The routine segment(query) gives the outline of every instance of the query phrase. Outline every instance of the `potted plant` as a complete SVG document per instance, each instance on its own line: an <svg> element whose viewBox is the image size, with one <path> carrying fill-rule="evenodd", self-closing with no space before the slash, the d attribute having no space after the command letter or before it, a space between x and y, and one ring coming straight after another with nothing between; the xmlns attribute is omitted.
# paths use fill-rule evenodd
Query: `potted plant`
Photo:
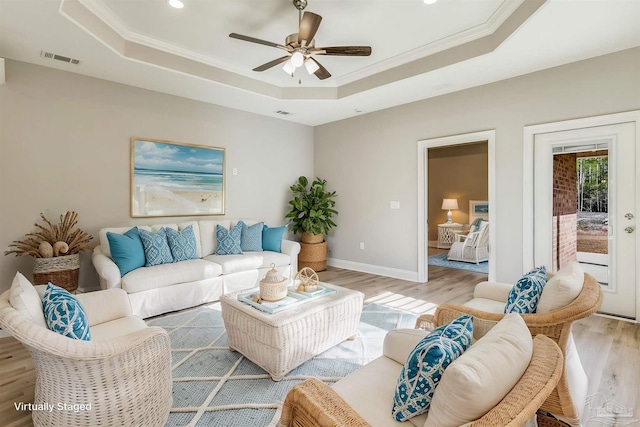
<svg viewBox="0 0 640 427"><path fill-rule="evenodd" d="M327 247L323 235L328 233L336 224L331 218L339 213L334 208L336 195L335 191L330 192L326 190L326 180L317 178L310 184L306 177L300 176L295 184L290 187L294 197L289 202L291 209L285 217L291 221L291 231L295 234L301 234L301 249L298 268L309 267L317 271L322 271L326 269Z"/></svg>
<svg viewBox="0 0 640 427"><path fill-rule="evenodd" d="M40 216L46 225L34 224L37 230L31 233L26 234L26 239L22 241L14 241L8 246L14 248L5 252L5 255L14 254L18 256L31 256L35 257L34 278L34 284L45 284L49 282L66 289L70 292L74 292L78 288L79 270L80 265L79 252L89 249L89 242L93 237L77 227L77 216L75 212L68 211L64 216L60 214L60 222L56 224L51 223L41 212Z"/></svg>

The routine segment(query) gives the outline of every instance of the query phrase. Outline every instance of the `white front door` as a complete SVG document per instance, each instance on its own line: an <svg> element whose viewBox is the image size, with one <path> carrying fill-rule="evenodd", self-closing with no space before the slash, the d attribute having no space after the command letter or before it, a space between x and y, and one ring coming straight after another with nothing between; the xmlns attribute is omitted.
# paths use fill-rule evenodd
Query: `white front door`
<svg viewBox="0 0 640 427"><path fill-rule="evenodd" d="M585 152L605 149L608 153L608 216L603 223L608 244L607 252L604 256L604 262L594 261L590 256L579 260L585 267L585 271L590 272L601 282L605 299L599 312L634 319L636 315L636 266L637 262L636 199L636 172L638 165L635 141L635 122L555 132L536 134L534 141L534 259L536 265L546 265L549 269L553 264L553 223L553 152Z"/></svg>

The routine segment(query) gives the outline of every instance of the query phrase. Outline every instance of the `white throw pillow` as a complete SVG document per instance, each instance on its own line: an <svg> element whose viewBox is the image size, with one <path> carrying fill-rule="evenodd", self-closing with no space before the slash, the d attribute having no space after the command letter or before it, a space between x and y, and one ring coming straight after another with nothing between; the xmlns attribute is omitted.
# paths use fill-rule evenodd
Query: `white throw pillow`
<svg viewBox="0 0 640 427"><path fill-rule="evenodd" d="M482 417L500 402L520 379L530 362L533 350L532 337L520 314L513 313L507 315L494 327L447 367L433 397L425 427L457 427Z"/></svg>
<svg viewBox="0 0 640 427"><path fill-rule="evenodd" d="M10 289L9 299L12 306L21 314L43 327L47 328L42 305L42 300L38 293L30 281L19 272L17 272Z"/></svg>
<svg viewBox="0 0 640 427"><path fill-rule="evenodd" d="M536 311L538 313L544 313L561 308L569 304L579 295L582 290L584 281L584 271L581 265L575 261L562 268L549 279L543 289Z"/></svg>

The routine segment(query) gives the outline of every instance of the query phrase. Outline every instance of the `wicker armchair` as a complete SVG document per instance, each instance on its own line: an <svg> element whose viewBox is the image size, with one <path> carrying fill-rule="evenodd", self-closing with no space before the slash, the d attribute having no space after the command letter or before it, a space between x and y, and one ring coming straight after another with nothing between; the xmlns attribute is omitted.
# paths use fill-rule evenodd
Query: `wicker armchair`
<svg viewBox="0 0 640 427"><path fill-rule="evenodd" d="M455 233L454 241L447 255L447 260L467 262L479 264L489 259L489 223L484 221L481 226L480 230L468 233L469 234Z"/></svg>
<svg viewBox="0 0 640 427"><path fill-rule="evenodd" d="M51 331L37 323L11 305L10 290L0 295L0 326L12 335L28 349L32 356L36 371L35 394L35 405L53 404L53 411L32 410L33 425L41 426L165 426L172 403L172 393L169 337L166 331L158 327L149 327L139 318L132 316L127 294L121 289L109 290L76 295L87 314L93 337L92 341L75 340Z"/></svg>
<svg viewBox="0 0 640 427"><path fill-rule="evenodd" d="M533 354L530 364L519 381L500 403L480 419L467 425L474 427L521 426L535 415L538 409L555 387L560 377L562 369L562 353L556 344L549 338L537 335L534 340ZM370 425L356 412L330 387L316 379L309 379L295 386L286 396L279 427L369 427ZM389 396L389 411L394 396ZM362 395L366 395L365 389Z"/></svg>
<svg viewBox="0 0 640 427"><path fill-rule="evenodd" d="M541 410L546 411L561 419L565 422L576 426L580 426L580 416L585 402L575 402L570 391L570 383L576 383L570 376L584 375L586 382L586 376L575 350L571 330L574 321L588 317L597 311L602 303L603 295L600 285L595 278L585 273L583 287L578 297L569 304L561 308L544 313L526 314L522 316L532 335L543 334L557 343L561 350L565 359L565 367L557 386L543 404ZM463 305L444 304L438 307L434 315L423 315L418 320L418 324L438 326L449 322L464 314L474 315L474 335L477 331L481 336L505 316L501 313L489 312ZM583 391L574 390L575 394L582 393L586 395L586 384ZM567 356L569 352L571 360L571 366L567 365ZM502 289L508 292L508 287L513 285L508 285ZM506 303L506 295L503 291L504 299ZM482 284L492 284L486 281ZM494 290L494 294L500 294Z"/></svg>

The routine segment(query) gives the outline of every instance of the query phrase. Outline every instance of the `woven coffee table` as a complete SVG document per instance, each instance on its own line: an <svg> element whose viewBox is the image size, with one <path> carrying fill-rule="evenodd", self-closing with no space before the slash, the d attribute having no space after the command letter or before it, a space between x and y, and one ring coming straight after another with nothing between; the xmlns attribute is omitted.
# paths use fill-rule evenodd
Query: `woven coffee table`
<svg viewBox="0 0 640 427"><path fill-rule="evenodd" d="M287 373L303 363L333 346L347 339L355 337L358 327L363 305L363 293L323 283L324 287L336 290L333 294L322 296L273 314L264 312L237 300L238 292L221 296L222 315L228 336L229 349L237 351L269 373L274 381L281 381Z"/></svg>

